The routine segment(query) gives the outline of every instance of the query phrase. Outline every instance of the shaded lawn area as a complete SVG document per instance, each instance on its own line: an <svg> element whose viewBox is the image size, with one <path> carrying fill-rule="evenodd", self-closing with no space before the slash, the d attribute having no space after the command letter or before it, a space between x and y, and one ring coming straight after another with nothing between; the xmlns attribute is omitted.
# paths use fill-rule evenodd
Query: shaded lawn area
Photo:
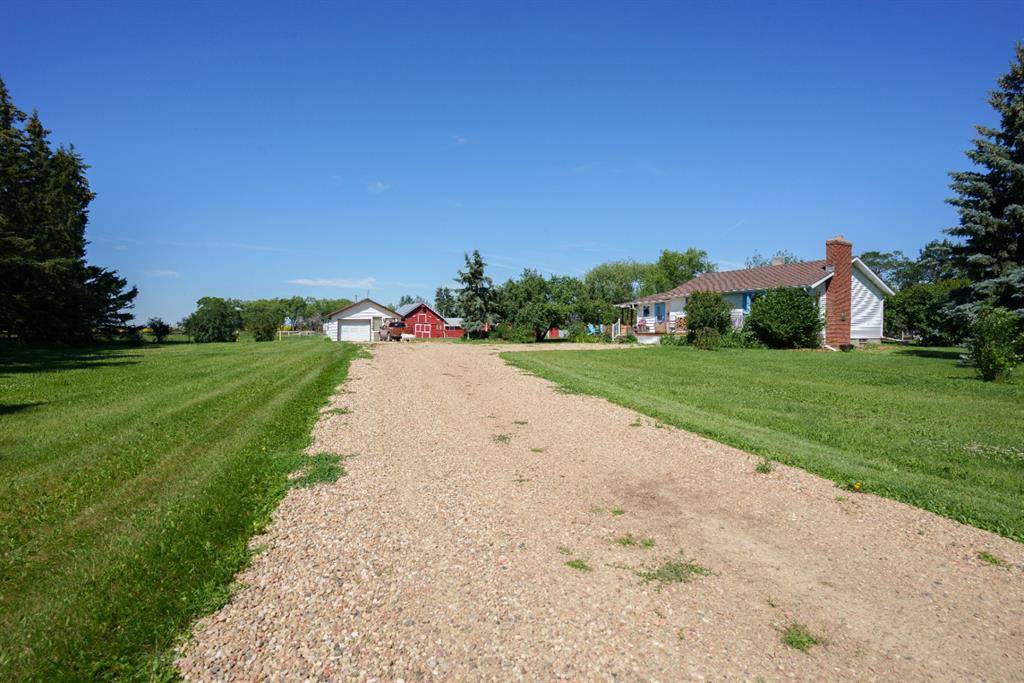
<svg viewBox="0 0 1024 683"><path fill-rule="evenodd" d="M170 647L196 616L214 609L226 599L231 578L248 561L247 540L264 525L289 484L288 473L310 466L304 453L319 408L345 376L357 347L304 338L269 343L175 344L60 350L2 350L0 357L0 680L164 677L170 673Z"/></svg>
<svg viewBox="0 0 1024 683"><path fill-rule="evenodd" d="M887 348L840 353L745 350L698 351L691 348L660 348L611 351L518 352L501 354L507 361L573 391L601 396L664 422L845 484L861 482L864 490L923 508L1024 542L1024 383L992 384L975 379L973 369L959 366L956 349Z"/></svg>

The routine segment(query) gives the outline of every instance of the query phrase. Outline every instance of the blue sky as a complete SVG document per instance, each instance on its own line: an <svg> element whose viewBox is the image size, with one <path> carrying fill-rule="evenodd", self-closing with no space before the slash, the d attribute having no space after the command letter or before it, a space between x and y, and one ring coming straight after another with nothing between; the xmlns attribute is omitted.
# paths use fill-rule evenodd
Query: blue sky
<svg viewBox="0 0 1024 683"><path fill-rule="evenodd" d="M428 297L460 267L463 251L480 248L499 282L526 267L577 275L598 262L624 258L652 260L662 248L702 247L726 269L753 253L786 248L805 258L821 258L825 238L842 232L858 251L900 249L912 254L954 221L946 172L963 167L974 124L995 122L984 98L1011 59L1014 42L1024 38L1024 6L1019 3L874 4L630 3L238 3L5 3L0 72L21 108L37 108L57 142L73 142L93 168L89 260L118 270L140 288L135 315L180 320L204 294L237 297L369 295L386 303L407 292Z"/></svg>

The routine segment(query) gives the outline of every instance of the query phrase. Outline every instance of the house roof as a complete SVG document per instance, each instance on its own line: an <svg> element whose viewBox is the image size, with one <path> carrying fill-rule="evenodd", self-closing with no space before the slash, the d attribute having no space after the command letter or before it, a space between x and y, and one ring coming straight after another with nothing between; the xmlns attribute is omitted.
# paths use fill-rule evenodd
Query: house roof
<svg viewBox="0 0 1024 683"><path fill-rule="evenodd" d="M795 286L813 287L832 277L833 272L824 259L753 268L707 273L701 275L668 291L645 296L623 305L650 303L685 297L694 292L709 292L728 293L761 291L778 287ZM858 258L853 258L852 265L866 274L868 278L886 294L891 296L895 293L866 265Z"/></svg>
<svg viewBox="0 0 1024 683"><path fill-rule="evenodd" d="M447 326L451 327L462 328L462 317L449 317L444 319Z"/></svg>
<svg viewBox="0 0 1024 683"><path fill-rule="evenodd" d="M757 291L786 286L812 286L828 278L832 274L826 268L826 260L817 260L766 266L765 267L706 273L699 276L671 290L639 298L629 303L647 303L685 297L694 292L716 292L723 293Z"/></svg>
<svg viewBox="0 0 1024 683"><path fill-rule="evenodd" d="M364 298L364 299L330 313L325 316L327 318L343 313L357 307L368 303L373 305L382 311L389 314L393 314L394 317L401 317L398 313L379 303L368 298Z"/></svg>

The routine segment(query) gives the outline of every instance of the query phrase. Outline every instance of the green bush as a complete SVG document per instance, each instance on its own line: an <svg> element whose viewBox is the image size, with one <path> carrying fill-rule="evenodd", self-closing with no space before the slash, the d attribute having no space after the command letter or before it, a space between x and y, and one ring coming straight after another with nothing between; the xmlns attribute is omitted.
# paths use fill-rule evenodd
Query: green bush
<svg viewBox="0 0 1024 683"><path fill-rule="evenodd" d="M581 322L573 322L564 332L564 338L573 342L585 342L592 341L587 325Z"/></svg>
<svg viewBox="0 0 1024 683"><path fill-rule="evenodd" d="M163 342L171 332L171 327L160 318L158 317L149 318L147 325L156 342L159 343Z"/></svg>
<svg viewBox="0 0 1024 683"><path fill-rule="evenodd" d="M660 344L663 346L684 346L688 344L688 336L680 334L663 335L660 340Z"/></svg>
<svg viewBox="0 0 1024 683"><path fill-rule="evenodd" d="M505 341L512 343L532 343L536 341L535 335L532 330L526 327L518 326L514 326L503 322L495 326L490 333L490 337Z"/></svg>
<svg viewBox="0 0 1024 683"><path fill-rule="evenodd" d="M720 345L723 348L740 348L744 349L759 348L764 348L764 346L751 331L744 329L731 329L721 336Z"/></svg>
<svg viewBox="0 0 1024 683"><path fill-rule="evenodd" d="M241 316L236 306L224 299L213 297L204 297L198 301L198 308L184 322L185 331L193 341L199 343L222 342L231 342L236 341L238 331L241 326Z"/></svg>
<svg viewBox="0 0 1024 683"><path fill-rule="evenodd" d="M754 334L760 342L772 348L814 348L820 345L820 334L823 324L819 311L816 297L802 288L792 287L783 287L770 290L754 298L750 312L745 321L745 329Z"/></svg>
<svg viewBox="0 0 1024 683"><path fill-rule="evenodd" d="M637 343L637 338L634 334L630 333L629 334L621 336L617 339L618 343L626 344L629 343Z"/></svg>
<svg viewBox="0 0 1024 683"><path fill-rule="evenodd" d="M256 301L248 304L243 308L242 315L246 329L252 334L255 341L261 342L273 340L284 321L286 316L284 309L274 301Z"/></svg>
<svg viewBox="0 0 1024 683"><path fill-rule="evenodd" d="M717 329L706 327L698 330L693 335L693 346L698 349L705 350L712 350L716 349L720 346L722 335Z"/></svg>
<svg viewBox="0 0 1024 683"><path fill-rule="evenodd" d="M986 381L1001 382L1008 378L1013 369L1022 360L1019 350L1024 344L1024 338L1020 331L1021 321L1015 314L1004 308L984 306L971 326L967 342L968 356L975 366L980 377Z"/></svg>
<svg viewBox="0 0 1024 683"><path fill-rule="evenodd" d="M719 293L711 292L695 292L689 296L686 305L686 312L687 336L692 343L703 330L713 330L720 335L725 333L731 328L731 308L727 301Z"/></svg>

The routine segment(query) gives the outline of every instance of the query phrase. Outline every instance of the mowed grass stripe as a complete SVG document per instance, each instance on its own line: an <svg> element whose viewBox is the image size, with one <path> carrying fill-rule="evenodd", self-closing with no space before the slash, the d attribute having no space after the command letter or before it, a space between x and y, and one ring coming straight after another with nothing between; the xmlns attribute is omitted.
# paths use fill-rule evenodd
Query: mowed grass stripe
<svg viewBox="0 0 1024 683"><path fill-rule="evenodd" d="M288 385L295 383L292 373L309 364L304 357L297 356L275 366L276 378L250 374L227 386L194 401L187 416L178 412L168 414L163 421L152 425L153 430L164 428L168 438L151 444L142 454L116 450L108 457L78 458L88 460L81 469L68 479L59 471L55 479L59 484L35 499L50 502L48 509L58 511L36 525L41 534L20 545L18 555L24 556L47 548L47 541L55 537L85 551L103 539L103 527L109 527L112 521L147 516L150 507L159 500L160 490L168 491L163 482L178 480L195 460L224 449L227 442L241 439L262 423L262 418L290 396ZM183 433L173 427L175 419L179 424L191 424L204 412L218 417L205 421L203 430ZM18 558L16 554L1 566L14 572ZM224 397L231 394L246 396L246 400L225 403ZM33 493L23 491L18 494L25 497Z"/></svg>
<svg viewBox="0 0 1024 683"><path fill-rule="evenodd" d="M63 522L100 501L119 500L120 490L135 486L132 481L138 472L148 469L156 471L167 457L178 459L182 450L197 442L202 443L210 439L210 429L220 422L237 423L239 415L261 400L259 393L252 391L251 386L267 381L264 375L244 371L233 374L232 382L218 382L215 376L205 383L208 391L180 404L173 404L154 415L147 415L148 404L140 402L135 419L126 419L121 431L104 422L100 438L87 438L76 449L64 444L61 450L69 456L41 467L29 477L16 477L0 488L0 503L0 530L15 526L20 533L4 533L4 537L18 548L21 554L32 551L35 532L60 533ZM281 384L288 382L292 368L307 361L298 355L274 366ZM224 401L225 396L249 394L250 403ZM5 574L11 560L0 546L0 568ZM187 430L187 426L195 424L198 416L205 416L202 429ZM153 437L147 441L139 434L140 422ZM43 440L32 449L38 451L53 448ZM223 414L220 420L211 420L209 416Z"/></svg>
<svg viewBox="0 0 1024 683"><path fill-rule="evenodd" d="M126 477L105 479L108 485L92 492L94 499L37 543L31 564L0 585L0 676L6 679L144 677L169 673L167 654L175 636L195 617L222 602L232 576L247 561L246 540L265 524L287 486L288 473L301 466L317 409L345 375L355 347L310 339L268 344L188 345L143 350L136 362L104 364L55 372L22 373L17 392L3 392L2 403L10 405L63 385L117 386L123 382L143 386L156 376L179 387L196 387L188 360L194 351L217 358L222 376L233 376L231 383L203 382L205 394L179 393L179 402L191 405L161 412L162 418L138 433L139 414L125 420L128 433L138 435L140 448L165 447ZM31 454L33 427L51 420L32 421L32 413L55 408L49 404L8 416L20 423L22 439L14 441L21 455ZM82 433L89 434L89 415L103 421L103 406L90 405L78 415L65 403L58 408L72 419L82 418ZM88 468L89 459L110 455L101 449L67 454ZM111 392L110 403L124 403L119 392ZM109 470L100 466L96 476L104 477Z"/></svg>
<svg viewBox="0 0 1024 683"><path fill-rule="evenodd" d="M254 427L234 432L223 429L224 419L216 430L209 431L210 441L201 445L193 444L177 452L175 458L165 458L162 467L147 471L134 481L135 486L112 491L109 500L116 503L117 509L89 509L89 524L77 517L61 537L61 542L70 542L76 549L74 554L63 556L60 571L30 577L19 595L22 609L12 610L25 616L17 626L22 632L31 633L33 623L49 624L55 614L72 613L93 601L93 591L106 592L110 584L124 581L124 573L137 558L139 552L181 509L187 509L202 497L193 493L209 481L216 481L241 458L263 457L261 435L267 418L282 405L294 399L321 371L314 367L299 381L290 383L285 390L270 393L272 400L254 412L249 412L246 422ZM39 600L39 595L52 594L53 585L68 583L91 587L87 593L70 596L68 600L56 603ZM237 452L230 458L195 458L200 454L223 452L232 453L226 446L237 440L250 444L248 451ZM46 631L38 631L35 640L41 640L48 649L60 645L47 642ZM111 561L97 568L90 559L97 554ZM162 485L166 480L179 482L174 488ZM270 454L265 457L280 458L282 454Z"/></svg>
<svg viewBox="0 0 1024 683"><path fill-rule="evenodd" d="M153 386L124 386L122 381L113 386L110 380L96 382L97 390L72 396L67 388L68 382L59 382L59 386L47 386L48 404L58 410L33 410L31 416L40 436L31 457L17 453L11 459L12 472L18 467L25 469L21 476L32 476L45 463L65 464L67 460L58 449L76 444L73 454L81 455L83 445L94 448L125 436L130 421L142 426L163 415L186 408L190 401L182 402L182 398L198 393L205 394L210 386L228 383L239 377L251 377L253 371L244 365L225 365L220 357L211 354L204 363L166 369L161 375L152 377ZM68 424L64 411L73 411L79 424ZM83 444L83 436L89 438L89 444Z"/></svg>
<svg viewBox="0 0 1024 683"><path fill-rule="evenodd" d="M593 351L502 354L507 361L577 392L598 395L663 421L754 453L808 470L842 484L859 481L864 489L1024 541L1024 409L1024 386L1016 384L997 386L975 380L971 369L957 366L957 351L885 350L840 354L728 350L704 353L691 349L665 348L628 351Z"/></svg>

